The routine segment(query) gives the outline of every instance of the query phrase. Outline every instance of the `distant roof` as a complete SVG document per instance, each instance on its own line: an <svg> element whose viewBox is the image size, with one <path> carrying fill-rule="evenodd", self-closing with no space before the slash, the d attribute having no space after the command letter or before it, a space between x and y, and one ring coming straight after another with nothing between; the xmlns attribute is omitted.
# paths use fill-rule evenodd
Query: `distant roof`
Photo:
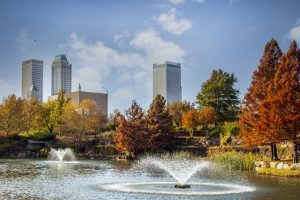
<svg viewBox="0 0 300 200"><path fill-rule="evenodd" d="M60 54L55 56L55 60L63 60L67 61L67 58L65 54Z"/></svg>

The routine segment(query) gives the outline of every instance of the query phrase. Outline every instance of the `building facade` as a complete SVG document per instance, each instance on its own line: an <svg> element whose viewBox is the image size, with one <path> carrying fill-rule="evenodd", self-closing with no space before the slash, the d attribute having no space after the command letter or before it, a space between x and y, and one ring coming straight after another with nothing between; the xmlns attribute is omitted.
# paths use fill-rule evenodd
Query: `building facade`
<svg viewBox="0 0 300 200"><path fill-rule="evenodd" d="M39 101L43 101L43 61L41 60L34 59L30 59L22 62L22 97L25 98L29 99L33 97L36 97Z"/></svg>
<svg viewBox="0 0 300 200"><path fill-rule="evenodd" d="M58 55L57 55L52 63L52 70L51 95L57 95L60 90L64 90L66 92L71 92L72 84L72 66L67 59L66 55L62 54Z"/></svg>
<svg viewBox="0 0 300 200"><path fill-rule="evenodd" d="M107 116L108 114L108 94L102 93L89 92L81 91L78 91L74 92L66 92L64 96L65 96L66 99L71 98L71 101L75 108L79 108L82 101L85 100L90 100L96 104L97 108ZM53 95L55 96L51 96L47 99L51 100L55 100L57 99L57 95Z"/></svg>
<svg viewBox="0 0 300 200"><path fill-rule="evenodd" d="M166 100L167 103L178 102L182 101L182 97L181 76L181 64L179 63L170 62L166 61L165 63L161 64L154 64L153 67L153 98L154 98L159 94L163 96Z"/></svg>

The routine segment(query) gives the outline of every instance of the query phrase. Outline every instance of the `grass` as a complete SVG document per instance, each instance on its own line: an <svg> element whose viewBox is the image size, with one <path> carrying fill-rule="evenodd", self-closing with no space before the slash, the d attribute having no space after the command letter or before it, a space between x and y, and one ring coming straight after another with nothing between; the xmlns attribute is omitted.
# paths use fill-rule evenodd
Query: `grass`
<svg viewBox="0 0 300 200"><path fill-rule="evenodd" d="M230 151L232 152L224 152L216 154L212 157L212 160L216 163L221 165L225 167L240 170L253 170L255 166L255 162L257 159L257 158L254 154L250 153L245 153L234 151Z"/></svg>
<svg viewBox="0 0 300 200"><path fill-rule="evenodd" d="M300 176L300 171L298 170L284 170L280 169L266 168L262 168L257 171L258 174L272 175L274 176L291 177Z"/></svg>

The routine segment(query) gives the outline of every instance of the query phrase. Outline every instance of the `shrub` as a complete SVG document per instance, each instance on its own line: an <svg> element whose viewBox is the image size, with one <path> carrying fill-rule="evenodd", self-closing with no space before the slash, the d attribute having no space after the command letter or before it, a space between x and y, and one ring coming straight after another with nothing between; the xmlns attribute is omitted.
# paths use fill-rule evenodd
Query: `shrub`
<svg viewBox="0 0 300 200"><path fill-rule="evenodd" d="M229 152L226 152L217 154L212 157L213 161L225 167L231 168L239 170L253 170L255 165L254 165L256 158L256 156L251 153L245 153L233 151Z"/></svg>
<svg viewBox="0 0 300 200"><path fill-rule="evenodd" d="M221 134L222 130L221 126L218 126L216 127L210 131L208 132L208 136L211 137L219 137Z"/></svg>
<svg viewBox="0 0 300 200"><path fill-rule="evenodd" d="M26 132L24 133L20 133L19 136L20 138L27 139L40 140L44 140L55 139L55 134L51 133L48 131L31 131L27 133Z"/></svg>
<svg viewBox="0 0 300 200"><path fill-rule="evenodd" d="M225 123L221 126L221 130L220 139L221 145L225 145L231 142L231 137L237 135L239 131L239 129L235 122L223 122Z"/></svg>

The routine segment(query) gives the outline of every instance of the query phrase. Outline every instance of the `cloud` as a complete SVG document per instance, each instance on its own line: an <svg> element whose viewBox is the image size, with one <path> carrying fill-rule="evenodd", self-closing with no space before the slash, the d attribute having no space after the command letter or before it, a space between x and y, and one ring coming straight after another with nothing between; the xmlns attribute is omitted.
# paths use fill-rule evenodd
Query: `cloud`
<svg viewBox="0 0 300 200"><path fill-rule="evenodd" d="M113 37L113 41L119 45L121 47L125 47L125 44L126 40L124 40L130 36L130 33L127 31L122 31L122 32L117 34Z"/></svg>
<svg viewBox="0 0 300 200"><path fill-rule="evenodd" d="M193 2L200 3L204 3L206 1L204 0L192 0Z"/></svg>
<svg viewBox="0 0 300 200"><path fill-rule="evenodd" d="M22 52L26 51L30 45L30 43L32 40L31 36L29 36L31 35L27 33L26 30L21 30L21 32L20 32L17 40L19 47L20 48Z"/></svg>
<svg viewBox="0 0 300 200"><path fill-rule="evenodd" d="M299 19L294 27L289 31L288 36L290 39L295 40L298 42L300 42L300 19Z"/></svg>
<svg viewBox="0 0 300 200"><path fill-rule="evenodd" d="M74 33L70 34L69 41L67 46L73 65L73 89L75 89L80 82L83 90L95 92L102 92L104 86L109 89L110 109L118 108L122 110L124 104L130 104L132 99L139 100L148 106L148 100L151 100L152 94L152 67L153 63L161 63L167 60L177 62L184 62L185 51L178 45L172 42L163 40L158 33L152 29L148 29L137 33L131 37L127 43L126 53L108 46L103 41L90 42Z"/></svg>
<svg viewBox="0 0 300 200"><path fill-rule="evenodd" d="M172 8L166 13L162 13L157 19L157 23L162 25L163 30L164 30L176 35L180 35L191 28L192 26L192 22L186 19L177 19L176 16L177 12L176 8Z"/></svg>

